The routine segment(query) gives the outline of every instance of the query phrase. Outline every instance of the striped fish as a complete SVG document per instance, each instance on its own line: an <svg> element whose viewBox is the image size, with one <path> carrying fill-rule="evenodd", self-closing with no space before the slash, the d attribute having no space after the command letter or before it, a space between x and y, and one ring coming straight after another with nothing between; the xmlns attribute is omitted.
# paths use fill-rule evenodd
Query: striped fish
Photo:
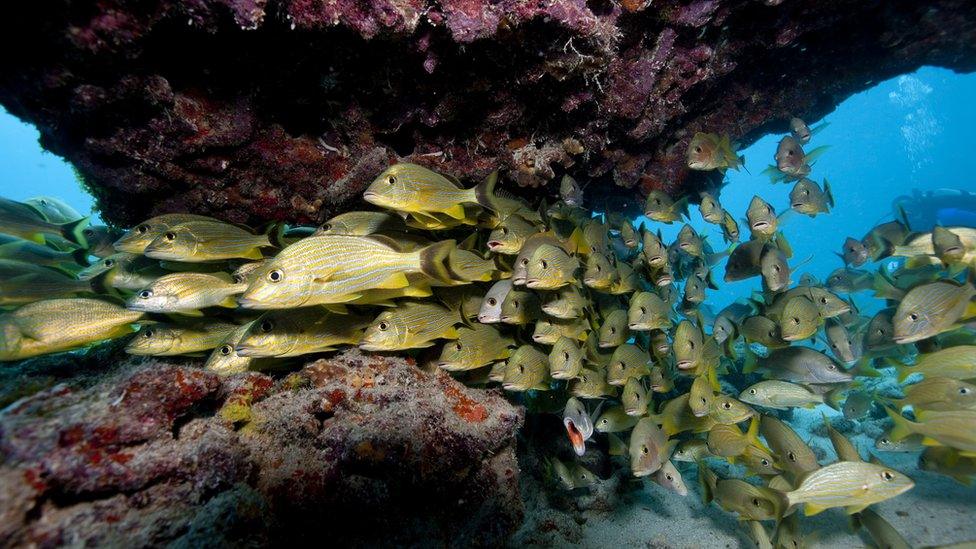
<svg viewBox="0 0 976 549"><path fill-rule="evenodd" d="M254 323L254 320L239 327L228 335L223 342L213 350L205 364L204 369L215 373L221 376L227 376L252 370L260 370L273 363L273 359L259 358L241 355L237 352L236 347Z"/></svg>
<svg viewBox="0 0 976 549"><path fill-rule="evenodd" d="M0 259L0 305L16 305L29 303L45 299L63 297L70 297L93 291L91 282L76 279L55 270L16 260Z"/></svg>
<svg viewBox="0 0 976 549"><path fill-rule="evenodd" d="M202 262L237 258L258 259L264 258L260 248L273 246L268 234L255 234L241 227L215 220L185 222L168 228L148 244L144 251L145 255L155 259L188 262Z"/></svg>
<svg viewBox="0 0 976 549"><path fill-rule="evenodd" d="M173 214L165 214L154 217L137 225L122 235L113 245L118 252L126 252L136 254L142 254L151 242L171 228L183 223L195 221L218 221L209 217L191 214L175 213Z"/></svg>
<svg viewBox="0 0 976 549"><path fill-rule="evenodd" d="M464 204L479 204L488 208L489 203L487 198L493 191L494 180L487 180L474 188L462 189L451 179L419 165L407 163L398 163L386 169L372 182L363 195L367 202L385 208L407 213L442 213L459 220L466 218Z"/></svg>
<svg viewBox="0 0 976 549"><path fill-rule="evenodd" d="M235 350L238 355L246 357L290 357L333 350L342 345L354 345L359 343L365 326L369 323L365 318L334 313L320 307L307 307L294 310L269 311L257 319L235 345Z"/></svg>
<svg viewBox="0 0 976 549"><path fill-rule="evenodd" d="M912 488L915 484L910 478L888 467L867 462L841 461L821 468L806 475L796 489L785 494L789 506L805 503L805 515L814 515L828 508L844 507L849 514L859 512L869 505L892 498Z"/></svg>
<svg viewBox="0 0 976 549"><path fill-rule="evenodd" d="M130 298L126 303L127 308L138 311L165 313L175 312L199 314L198 309L216 306L236 308L237 304L234 296L244 291L248 285L241 283L234 283L230 276L223 273L208 273L178 272L162 276Z"/></svg>
<svg viewBox="0 0 976 549"><path fill-rule="evenodd" d="M269 309L352 302L362 297L368 290L405 288L412 285L407 275L419 272L434 277L441 276L446 258L455 245L453 240L443 241L416 251L402 252L387 240L368 236L325 235L306 238L287 247L265 266L260 277L255 277L238 302L245 308Z"/></svg>
<svg viewBox="0 0 976 549"><path fill-rule="evenodd" d="M114 303L98 299L80 298L47 299L32 303L0 316L0 361L18 360L34 356L79 348L95 342L127 335L133 331L132 324L142 317L143 313L130 311Z"/></svg>
<svg viewBox="0 0 976 549"><path fill-rule="evenodd" d="M901 344L910 343L931 337L953 328L960 319L972 317L976 312L972 308L972 300L976 293L976 289L969 283L961 285L951 281L943 280L916 286L909 291L898 306L892 320L894 327L894 342Z"/></svg>
<svg viewBox="0 0 976 549"><path fill-rule="evenodd" d="M146 324L141 327L138 334L127 345L126 350L129 354L138 355L167 356L195 354L214 349L224 341L231 333L237 329L238 325L215 321L204 321L186 325L158 323Z"/></svg>
<svg viewBox="0 0 976 549"><path fill-rule="evenodd" d="M457 339L460 335L455 327L461 320L459 313L435 303L423 302L405 302L392 309L380 313L366 331L360 344L361 349L371 351L390 351L429 347L438 339Z"/></svg>

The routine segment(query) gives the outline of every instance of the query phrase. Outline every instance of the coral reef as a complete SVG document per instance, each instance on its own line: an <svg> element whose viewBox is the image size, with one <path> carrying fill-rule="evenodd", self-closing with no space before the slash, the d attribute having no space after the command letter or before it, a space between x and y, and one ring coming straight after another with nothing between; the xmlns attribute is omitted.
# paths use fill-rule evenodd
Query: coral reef
<svg viewBox="0 0 976 549"><path fill-rule="evenodd" d="M0 413L0 500L5 501L0 519L0 544L52 546L64 543L139 546L164 544L249 545L328 539L333 543L480 545L497 544L520 526L523 512L513 437L523 422L522 413L498 394L466 388L442 372L425 373L404 359L362 355L353 351L315 362L279 380L254 372L225 379L185 364L115 359L111 369L85 385L85 375L21 399Z"/></svg>
<svg viewBox="0 0 976 549"><path fill-rule="evenodd" d="M540 186L566 170L621 198L615 209L632 204L636 189L662 188L674 194L709 185L704 175L684 169L684 146L696 130L725 132L745 145L769 130L782 131L790 114L816 120L849 95L881 80L929 63L967 72L976 68L976 5L966 0L860 2L856 0L689 0L678 2L623 0L482 1L156 0L141 2L63 0L51 3L17 2L5 8L0 41L9 54L0 61L0 104L38 127L44 147L72 161L97 197L105 219L126 225L168 210L207 213L236 222L317 222L353 205L369 178L398 157L463 177L480 178L499 166L520 186Z"/></svg>

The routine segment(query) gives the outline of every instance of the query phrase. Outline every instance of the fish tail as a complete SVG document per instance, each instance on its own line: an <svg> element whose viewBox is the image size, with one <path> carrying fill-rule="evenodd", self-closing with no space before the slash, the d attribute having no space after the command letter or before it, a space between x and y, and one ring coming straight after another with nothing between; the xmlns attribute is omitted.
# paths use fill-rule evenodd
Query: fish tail
<svg viewBox="0 0 976 549"><path fill-rule="evenodd" d="M912 428L912 423L898 412L889 407L884 406L885 411L895 424L889 433L892 440L897 441L901 440L909 436L914 432Z"/></svg>
<svg viewBox="0 0 976 549"><path fill-rule="evenodd" d="M834 196L833 198L832 192L827 179L825 177L824 182L824 193L826 201L830 208L835 207Z"/></svg>
<svg viewBox="0 0 976 549"><path fill-rule="evenodd" d="M843 394L844 393L843 388L837 388L830 391L826 394L823 402L836 411L840 411L842 406Z"/></svg>
<svg viewBox="0 0 976 549"><path fill-rule="evenodd" d="M744 356L743 373L746 374L752 373L758 369L758 358L747 341L744 347Z"/></svg>
<svg viewBox="0 0 976 549"><path fill-rule="evenodd" d="M286 224L282 222L272 222L262 232L267 238L269 245L278 248L284 248L287 244L285 241Z"/></svg>
<svg viewBox="0 0 976 549"><path fill-rule="evenodd" d="M903 383L914 372L912 368L903 362L893 357L889 357L884 360L894 367L897 373L897 379L898 383Z"/></svg>
<svg viewBox="0 0 976 549"><path fill-rule="evenodd" d="M87 249L89 245L88 241L84 234L84 230L89 226L91 220L89 216L80 219L60 225L61 236L83 248Z"/></svg>
<svg viewBox="0 0 976 549"><path fill-rule="evenodd" d="M91 264L88 258L89 257L89 253L87 249L79 249L72 252L71 254L76 263L82 266L86 267L91 265Z"/></svg>
<svg viewBox="0 0 976 549"><path fill-rule="evenodd" d="M686 219L690 219L689 210L689 198L687 195L675 202L675 211L679 213ZM660 228L659 231L660 234Z"/></svg>
<svg viewBox="0 0 976 549"><path fill-rule="evenodd" d="M497 169L472 189L475 201L480 205L497 213L497 207L494 203L495 188L498 178L498 172Z"/></svg>
<svg viewBox="0 0 976 549"><path fill-rule="evenodd" d="M420 262L420 268L422 273L438 280L446 282L452 281L449 269L447 265L447 260L451 252L456 246L455 240L446 240L431 245L424 248L419 252Z"/></svg>

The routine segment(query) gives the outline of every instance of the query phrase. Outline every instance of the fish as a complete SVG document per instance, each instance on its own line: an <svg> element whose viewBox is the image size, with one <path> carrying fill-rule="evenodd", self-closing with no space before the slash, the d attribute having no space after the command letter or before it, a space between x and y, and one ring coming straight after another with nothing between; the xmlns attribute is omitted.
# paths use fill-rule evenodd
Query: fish
<svg viewBox="0 0 976 549"><path fill-rule="evenodd" d="M668 459L677 441L670 440L651 417L644 417L637 421L631 434L629 451L632 474L636 477L641 477L651 475L660 469Z"/></svg>
<svg viewBox="0 0 976 549"><path fill-rule="evenodd" d="M800 295L792 298L786 302L780 321L780 334L782 339L786 341L797 341L809 338L816 333L822 321L817 307L808 297Z"/></svg>
<svg viewBox="0 0 976 549"><path fill-rule="evenodd" d="M742 323L740 330L747 342L757 342L771 349L785 347L789 346L789 343L782 339L779 325L770 319L760 315L753 315L745 319Z"/></svg>
<svg viewBox="0 0 976 549"><path fill-rule="evenodd" d="M682 496L687 496L688 492L687 488L679 471L673 464L671 460L667 460L652 476L653 481L663 487Z"/></svg>
<svg viewBox="0 0 976 549"><path fill-rule="evenodd" d="M648 352L632 344L626 343L616 347L612 355L607 370L607 383L616 386L624 386L629 379L640 378L650 374L648 365L651 360Z"/></svg>
<svg viewBox="0 0 976 549"><path fill-rule="evenodd" d="M820 412L827 432L839 461L853 461L858 462L863 460L856 447L850 440L834 428L831 422L823 412Z"/></svg>
<svg viewBox="0 0 976 549"><path fill-rule="evenodd" d="M357 345L361 340L365 327L371 322L368 318L331 312L321 307L308 307L295 310L282 309L265 312L254 321L235 345L235 352L240 356L257 358L270 357L283 358L330 351L334 350L344 345Z"/></svg>
<svg viewBox="0 0 976 549"><path fill-rule="evenodd" d="M875 283L874 274L866 271L853 269L845 267L834 270L830 273L826 280L827 287L830 291L835 292L851 293L873 289Z"/></svg>
<svg viewBox="0 0 976 549"><path fill-rule="evenodd" d="M405 233L408 229L403 218L389 212L373 211L353 211L337 215L322 223L311 236L331 235L340 235L363 236L379 233Z"/></svg>
<svg viewBox="0 0 976 549"><path fill-rule="evenodd" d="M516 325L523 325L528 324L540 316L540 307L538 295L533 292L513 289L506 296L501 308L500 321L505 324Z"/></svg>
<svg viewBox="0 0 976 549"><path fill-rule="evenodd" d="M683 297L683 302L692 306L696 306L704 302L706 297L705 290L707 283L702 279L696 275L692 275L686 280L685 289Z"/></svg>
<svg viewBox="0 0 976 549"><path fill-rule="evenodd" d="M733 282L750 278L762 274L761 265L761 259L768 246L768 244L760 240L752 240L735 247L730 254L726 264L724 279L725 282Z"/></svg>
<svg viewBox="0 0 976 549"><path fill-rule="evenodd" d="M494 193L495 178L489 178L474 187L467 189L460 188L456 181L422 166L409 163L397 163L387 168L376 177L363 194L363 198L369 203L379 207L405 213L436 214L444 214L455 220L464 220L467 216L464 205L476 205L491 209L500 214L509 214L514 212L498 212L491 203L490 195Z"/></svg>
<svg viewBox="0 0 976 549"><path fill-rule="evenodd" d="M747 451L736 457L736 461L746 467L750 473L754 475L768 477L782 474L782 470L777 464L777 460L765 446L758 446L753 444L748 447Z"/></svg>
<svg viewBox="0 0 976 549"><path fill-rule="evenodd" d="M690 225L686 224L680 229L675 246L681 251L693 257L701 257L703 253L703 240Z"/></svg>
<svg viewBox="0 0 976 549"><path fill-rule="evenodd" d="M801 119L796 117L792 117L789 122L789 126L791 135L797 142L804 144L809 141L813 133L805 122Z"/></svg>
<svg viewBox="0 0 976 549"><path fill-rule="evenodd" d="M126 352L135 355L168 356L193 354L209 351L217 347L233 332L237 329L239 325L219 321L203 320L186 324L154 323L141 325L138 333L129 343L126 347Z"/></svg>
<svg viewBox="0 0 976 549"><path fill-rule="evenodd" d="M940 226L934 226L931 235L934 255L941 261L944 267L948 268L956 266L960 269L973 264L976 260L976 230L968 227L955 227L947 228Z"/></svg>
<svg viewBox="0 0 976 549"><path fill-rule="evenodd" d="M112 243L122 234L119 231L103 225L90 225L81 230L85 240L84 250L89 254L101 258L106 257L117 252Z"/></svg>
<svg viewBox="0 0 976 549"><path fill-rule="evenodd" d="M811 472L803 478L795 490L783 493L789 507L801 504L805 506L804 511L808 516L817 514L828 508L844 507L848 514L860 512L868 506L898 496L914 487L914 482L903 474L890 468L862 461L857 462L842 461L822 467Z"/></svg>
<svg viewBox="0 0 976 549"><path fill-rule="evenodd" d="M544 345L553 345L560 337L565 336L580 340L585 340L589 331L590 326L584 319L576 319L566 320L542 318L536 322L532 336L532 340L536 343Z"/></svg>
<svg viewBox="0 0 976 549"><path fill-rule="evenodd" d="M140 223L124 233L113 245L117 252L123 252L135 254L143 254L147 246L153 241L171 228L184 223L196 221L205 222L216 222L214 218L192 214L175 213L156 216Z"/></svg>
<svg viewBox="0 0 976 549"><path fill-rule="evenodd" d="M893 341L894 327L892 321L895 309L884 309L875 314L868 323L865 329L863 343L865 350L873 352L879 352L889 350L897 344Z"/></svg>
<svg viewBox="0 0 976 549"><path fill-rule="evenodd" d="M21 305L47 299L75 297L94 293L95 286L92 281L80 280L61 271L46 267L39 266L27 262L5 259L0 259L0 306Z"/></svg>
<svg viewBox="0 0 976 549"><path fill-rule="evenodd" d="M714 369L710 369L708 375L703 374L696 377L692 383L688 393L689 396L688 403L693 415L697 417L702 417L708 415L711 409L713 400L715 396L715 392L710 378L714 379Z"/></svg>
<svg viewBox="0 0 976 549"><path fill-rule="evenodd" d="M135 331L134 324L143 317L142 313L128 310L114 302L95 298L58 298L32 302L0 315L0 361L11 361L81 348L96 342L125 336Z"/></svg>
<svg viewBox="0 0 976 549"><path fill-rule="evenodd" d="M477 281L492 281L498 273L495 262L491 259L487 259L469 250L455 248L449 252L446 263L447 271L447 277L455 285L461 285Z"/></svg>
<svg viewBox="0 0 976 549"><path fill-rule="evenodd" d="M543 245L551 245L565 248L575 248L566 251L579 251L578 247L570 243L566 243L559 239L552 233L547 232L533 235L525 241L515 258L511 276L513 283L517 286L524 285L527 277L527 269L531 258L536 249ZM581 238L577 230L570 239L577 241Z"/></svg>
<svg viewBox="0 0 976 549"><path fill-rule="evenodd" d="M509 358L511 354L511 349L515 344L512 338L501 334L497 329L490 325L477 323L470 326L457 326L458 339L454 341L447 342L443 345L440 356L437 361L437 367L449 371L463 371L475 369L488 365L496 361Z"/></svg>
<svg viewBox="0 0 976 549"><path fill-rule="evenodd" d="M381 312L366 330L359 345L361 349L369 351L393 351L428 347L434 345L436 340L441 339L457 340L460 335L456 327L462 320L458 311L449 309L436 303L417 301L399 302L395 308Z"/></svg>
<svg viewBox="0 0 976 549"><path fill-rule="evenodd" d="M754 384L748 387L739 394L739 399L744 402L758 406L775 409L784 410L796 407L811 408L824 402L824 396L811 391L802 385L778 380L765 380Z"/></svg>
<svg viewBox="0 0 976 549"><path fill-rule="evenodd" d="M768 520L777 519L782 516L785 510L779 492L769 488L754 485L740 479L722 479L717 481L714 491L714 500L720 507L728 512L737 513L740 519L747 520Z"/></svg>
<svg viewBox="0 0 976 549"><path fill-rule="evenodd" d="M224 273L209 273L177 272L160 277L138 292L125 303L127 307L135 311L162 313L199 313L199 309L216 306L233 308L237 307L236 295L242 293L248 285L242 283L235 283L231 277Z"/></svg>
<svg viewBox="0 0 976 549"><path fill-rule="evenodd" d="M625 456L629 454L629 446L621 438L613 433L607 433L608 447L608 454L611 456Z"/></svg>
<svg viewBox="0 0 976 549"><path fill-rule="evenodd" d="M685 393L664 403L658 414L649 416L659 423L663 431L669 436L687 431L698 433L710 431L716 423L710 416L697 417L692 414L689 405L689 394Z"/></svg>
<svg viewBox="0 0 976 549"><path fill-rule="evenodd" d="M875 442L875 448L880 451L889 452L916 452L927 448L922 444L923 436L918 434L909 435L899 440L893 440L889 430L878 437Z"/></svg>
<svg viewBox="0 0 976 549"><path fill-rule="evenodd" d="M548 476L554 480L561 487L565 490L570 491L575 489L576 485L573 473L568 466L556 458L546 458L544 462Z"/></svg>
<svg viewBox="0 0 976 549"><path fill-rule="evenodd" d="M872 508L867 508L851 516L852 518L852 527L856 531L863 526L867 531L877 547L888 549L912 549L912 547L898 531Z"/></svg>
<svg viewBox="0 0 976 549"><path fill-rule="evenodd" d="M772 378L795 383L810 383L825 384L849 382L853 379L852 375L839 367L831 358L819 351L805 347L790 347L774 349L764 358L758 358L747 346L746 351L746 363L743 370L748 373L758 368L768 371Z"/></svg>
<svg viewBox="0 0 976 549"><path fill-rule="evenodd" d="M506 255L517 255L529 238L541 232L539 227L517 214L512 214L501 221L501 223L490 232L486 245L491 252Z"/></svg>
<svg viewBox="0 0 976 549"><path fill-rule="evenodd" d="M648 267L657 269L663 267L668 261L668 251L661 238L660 231L656 234L644 228L641 231L641 236L642 248L641 253L645 263Z"/></svg>
<svg viewBox="0 0 976 549"><path fill-rule="evenodd" d="M262 270L264 275L254 279L239 299L241 307L256 309L267 309L341 303L353 301L372 289L396 289L416 287L416 283L411 283L406 275L421 274L444 280L444 264L451 251L456 245L454 240L441 241L415 252L401 252L388 241L368 236L324 235L305 238L284 248Z"/></svg>
<svg viewBox="0 0 976 549"><path fill-rule="evenodd" d="M576 488L588 488L594 486L598 480L597 476L577 462L574 462L569 468L571 474Z"/></svg>
<svg viewBox="0 0 976 549"><path fill-rule="evenodd" d="M477 317L478 322L484 324L488 324L501 322L501 317L502 305L508 294L512 290L513 284L510 279L503 279L494 283L489 289L482 300Z"/></svg>
<svg viewBox="0 0 976 549"><path fill-rule="evenodd" d="M236 347L252 326L254 321L241 325L227 336L211 353L204 365L204 370L212 372L224 377L252 370L262 370L273 364L276 359L247 357L237 354Z"/></svg>
<svg viewBox="0 0 976 549"><path fill-rule="evenodd" d="M648 378L648 384L652 391L658 393L669 393L674 387L673 381L668 373L660 366L651 367L651 372Z"/></svg>
<svg viewBox="0 0 976 549"><path fill-rule="evenodd" d="M725 218L726 212L716 197L707 192L700 192L700 198L699 211L704 221L712 224L721 225Z"/></svg>
<svg viewBox="0 0 976 549"><path fill-rule="evenodd" d="M696 463L698 469L699 485L703 505L707 505L713 501L719 478L717 474L708 466L703 461L699 460Z"/></svg>
<svg viewBox="0 0 976 549"><path fill-rule="evenodd" d="M976 385L961 380L948 377L927 377L918 383L910 385L904 389L905 397L900 399L890 399L890 402L898 407L912 406L914 410L950 411L955 410L976 410Z"/></svg>
<svg viewBox="0 0 976 549"><path fill-rule="evenodd" d="M813 217L821 213L829 213L831 208L835 206L834 198L828 181L824 178L824 184L822 189L817 183L805 177L798 181L789 195L790 205L791 209L800 213Z"/></svg>
<svg viewBox="0 0 976 549"><path fill-rule="evenodd" d="M825 337L833 355L837 360L844 364L851 365L858 361L861 357L861 347L860 342L854 341L844 324L834 319L828 319L825 324L824 329Z"/></svg>
<svg viewBox="0 0 976 549"><path fill-rule="evenodd" d="M629 339L630 335L627 327L628 323L628 318L627 311L620 309L615 309L607 315L599 329L599 348L608 348L620 346Z"/></svg>
<svg viewBox="0 0 976 549"><path fill-rule="evenodd" d="M593 253L588 256L583 277L583 282L585 286L600 291L608 291L615 282L619 280L617 271L607 256L599 253Z"/></svg>
<svg viewBox="0 0 976 549"><path fill-rule="evenodd" d="M89 254L87 250L81 249L70 251L61 251L35 242L14 237L8 242L0 243L0 259L22 261L33 265L49 267L68 272L76 272L89 265L88 258Z"/></svg>
<svg viewBox="0 0 976 549"><path fill-rule="evenodd" d="M770 292L778 292L787 288L791 282L790 278L791 272L785 255L779 248L773 247L766 247L762 253L760 260L760 273L762 276L764 285Z"/></svg>
<svg viewBox="0 0 976 549"><path fill-rule="evenodd" d="M0 197L0 233L17 237L40 244L45 244L47 236L54 236L63 238L83 248L87 248L88 244L83 232L90 223L90 218L86 217L63 223L56 223L49 221L35 208L27 204Z"/></svg>
<svg viewBox="0 0 976 549"><path fill-rule="evenodd" d="M889 407L884 408L894 423L889 436L896 441L913 434L923 435L923 444L927 446L940 445L950 446L966 453L976 454L976 410L960 410L946 411L920 410L915 414L917 421L911 421Z"/></svg>
<svg viewBox="0 0 976 549"><path fill-rule="evenodd" d="M720 136L716 134L697 132L692 138L688 146L687 159L687 166L694 170L719 170L724 171L729 168L737 170L744 164L744 157L738 156L727 134Z"/></svg>
<svg viewBox="0 0 976 549"><path fill-rule="evenodd" d="M741 422L753 417L756 415L755 411L748 405L728 395L722 394L717 394L711 401L709 411L709 416L720 424L732 424Z"/></svg>
<svg viewBox="0 0 976 549"><path fill-rule="evenodd" d="M241 227L216 220L184 222L170 227L147 245L143 252L148 257L161 260L189 262L201 262L240 258L260 260L264 257L261 248L275 247L268 234L255 234Z"/></svg>
<svg viewBox="0 0 976 549"><path fill-rule="evenodd" d="M24 203L40 213L43 218L53 223L61 224L77 220L83 217L80 213L68 204L59 198L46 196L32 198L24 201Z"/></svg>
<svg viewBox="0 0 976 549"><path fill-rule="evenodd" d="M571 284L563 287L554 293L547 294L546 299L541 308L544 313L555 318L567 320L583 317L589 302L580 291L579 287Z"/></svg>
<svg viewBox="0 0 976 549"><path fill-rule="evenodd" d="M873 394L863 391L853 391L847 397L842 408L842 411L846 419L859 419L869 412L875 398Z"/></svg>
<svg viewBox="0 0 976 549"><path fill-rule="evenodd" d="M559 195L561 200L566 204L572 207L582 207L583 203L583 189L571 175L566 174L561 178L559 188Z"/></svg>
<svg viewBox="0 0 976 549"><path fill-rule="evenodd" d="M671 460L678 462L697 462L709 457L714 457L708 449L707 442L699 438L693 438L679 442L674 451Z"/></svg>
<svg viewBox="0 0 976 549"><path fill-rule="evenodd" d="M629 430L637 424L640 418L628 415L622 405L618 405L608 407L598 416L594 423L595 428L598 432L605 433L614 433Z"/></svg>
<svg viewBox="0 0 976 549"><path fill-rule="evenodd" d="M543 244L534 251L527 267L525 286L532 289L541 290L555 290L573 283L577 280L577 272L582 266L578 258L571 256L559 247L547 244Z"/></svg>
<svg viewBox="0 0 976 549"><path fill-rule="evenodd" d="M583 367L584 361L584 353L579 343L575 338L564 336L560 336L553 345L553 347L548 356L550 370L550 374L553 379L572 379L578 376Z"/></svg>
<svg viewBox="0 0 976 549"><path fill-rule="evenodd" d="M972 477L976 476L976 457L964 455L958 450L944 446L930 446L925 448L918 458L918 469L934 472L949 476L966 486L972 485Z"/></svg>
<svg viewBox="0 0 976 549"><path fill-rule="evenodd" d="M862 241L855 239L851 237L847 237L842 246L842 253L840 255L845 265L850 265L856 267L860 266L867 262L870 257L869 251Z"/></svg>
<svg viewBox="0 0 976 549"><path fill-rule="evenodd" d="M759 420L754 417L750 423L748 430L745 434L734 424L726 424L718 423L709 430L706 442L709 450L712 455L729 458L735 458L748 452L751 446L765 448L758 438L759 428Z"/></svg>
<svg viewBox="0 0 976 549"><path fill-rule="evenodd" d="M641 378L631 377L626 380L621 396L621 402L627 415L638 417L643 416L647 414L652 400L651 393L645 386Z"/></svg>
<svg viewBox="0 0 976 549"><path fill-rule="evenodd" d="M506 362L505 373L502 385L505 390L520 392L531 390L549 390L550 386L548 359L547 355L531 345L525 344L518 347Z"/></svg>
<svg viewBox="0 0 976 549"><path fill-rule="evenodd" d="M738 243L740 239L740 229L736 220L730 213L726 212L721 224L721 227L724 241L729 244Z"/></svg>
<svg viewBox="0 0 976 549"><path fill-rule="evenodd" d="M563 424L575 453L579 456L585 455L585 442L592 437L594 430L594 424L584 405L576 397L570 397L567 401L563 413Z"/></svg>
<svg viewBox="0 0 976 549"><path fill-rule="evenodd" d="M893 339L895 343L904 344L922 340L952 329L955 323L971 314L967 312L976 293L976 289L969 283L960 284L947 280L941 280L913 287L898 305L892 320L894 331Z"/></svg>
<svg viewBox="0 0 976 549"><path fill-rule="evenodd" d="M753 543L757 549L773 549L773 545L769 533L765 528L760 521L750 520L744 522L744 530L747 536Z"/></svg>
<svg viewBox="0 0 976 549"><path fill-rule="evenodd" d="M571 380L568 387L571 395L580 398L602 398L610 396L616 396L617 392L617 388L607 383L605 373L601 370L591 368L583 367L576 378Z"/></svg>
<svg viewBox="0 0 976 549"><path fill-rule="evenodd" d="M648 194L644 208L644 214L652 220L663 223L670 224L682 218L688 218L688 201L686 196L676 201L663 191L657 190L651 190Z"/></svg>
<svg viewBox="0 0 976 549"><path fill-rule="evenodd" d="M644 287L642 278L634 269L630 264L619 260L616 264L616 269L617 273L611 286L606 292L612 295L629 295Z"/></svg>
<svg viewBox="0 0 976 549"><path fill-rule="evenodd" d="M782 469L790 474L793 479L798 479L811 472L820 468L815 455L811 449L793 429L777 418L767 415L762 415L760 421L760 432L774 455L778 456Z"/></svg>
<svg viewBox="0 0 976 549"><path fill-rule="evenodd" d="M791 136L784 136L778 144L774 158L776 165L776 169L783 174L795 178L806 177L810 172L810 167L809 163L814 159L812 151L810 155L804 153L803 149L799 141Z"/></svg>
<svg viewBox="0 0 976 549"><path fill-rule="evenodd" d="M777 232L779 224L774 208L767 202L757 195L754 196L750 203L746 212L746 220L754 240L768 240Z"/></svg>

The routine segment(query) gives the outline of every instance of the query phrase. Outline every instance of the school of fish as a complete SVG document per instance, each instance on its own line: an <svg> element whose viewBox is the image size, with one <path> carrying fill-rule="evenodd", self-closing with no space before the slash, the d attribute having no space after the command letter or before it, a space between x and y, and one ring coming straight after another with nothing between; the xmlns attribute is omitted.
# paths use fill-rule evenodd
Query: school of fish
<svg viewBox="0 0 976 549"><path fill-rule="evenodd" d="M873 456L865 456L823 417L837 459L824 464L781 416L787 410L829 405L855 421L879 406L891 417L891 429L876 441L876 451L919 451L919 467L968 483L976 473L976 287L976 228L942 227L920 234L901 219L884 223L841 244L841 266L823 281L796 274L792 250L782 229L789 219L757 194L740 220L722 206L716 189L697 196L701 218L716 227L716 236L701 234L685 223L674 242L664 242L655 226L688 220L690 197L672 197L656 189L647 194L643 220L586 208L583 187L564 175L556 198L535 206L496 188L497 173L472 187L418 165L399 163L380 173L362 195L376 209L343 213L316 227L269 226L259 230L192 214L163 214L121 233L95 226L58 199L0 200L0 362L80 349L128 335L127 352L136 355L207 357L204 368L222 375L300 364L303 356L357 346L364 351L411 353L473 385L499 386L533 410L559 414L573 454L551 454L544 471L558 490L586 489L601 481L575 458L592 451L606 451L631 473L684 496L690 492L682 476L696 469L701 499L739 517L758 547L800 547L798 517L841 507L883 547L908 547L896 530L869 507L913 488L913 481ZM796 182L785 209L809 217L828 213L835 206L830 186L807 177L826 146L803 152L817 130L794 118L767 172L773 182ZM739 169L744 162L726 136L698 133L688 143L687 164L693 171ZM758 278L756 293L713 314L705 304L719 276L726 282ZM863 389L863 382L890 368L903 386L902 398L884 398ZM862 316L850 296L864 291L885 302L879 313ZM710 464L720 459L738 467L740 478L722 478Z"/></svg>

